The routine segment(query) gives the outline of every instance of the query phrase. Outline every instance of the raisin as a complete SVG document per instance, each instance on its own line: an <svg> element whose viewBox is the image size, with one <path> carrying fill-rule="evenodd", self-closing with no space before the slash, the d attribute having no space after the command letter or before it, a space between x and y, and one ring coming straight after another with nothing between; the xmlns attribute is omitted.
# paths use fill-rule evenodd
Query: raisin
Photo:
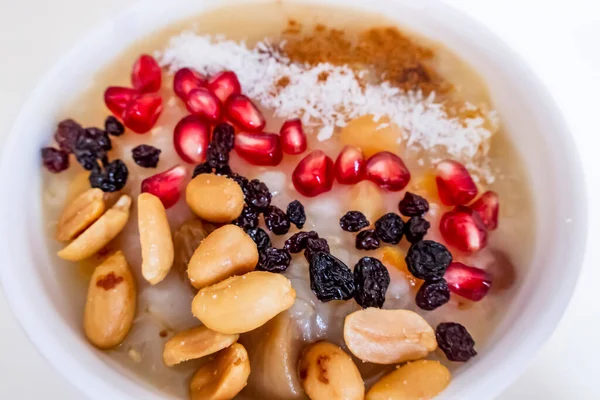
<svg viewBox="0 0 600 400"><path fill-rule="evenodd" d="M429 205L428 201L424 198L418 195L406 191L404 198L399 202L399 210L402 215L411 217L414 216L421 216L426 213L429 209Z"/></svg>
<svg viewBox="0 0 600 400"><path fill-rule="evenodd" d="M221 123L214 128L213 133L212 143L228 152L230 152L234 147L235 136L235 132L233 126L229 124L225 123Z"/></svg>
<svg viewBox="0 0 600 400"><path fill-rule="evenodd" d="M436 281L442 279L448 267L452 261L452 256L446 247L439 243L429 240L424 240L416 243L412 244L407 253L405 259L408 269L414 277L428 281Z"/></svg>
<svg viewBox="0 0 600 400"><path fill-rule="evenodd" d="M198 175L206 173L212 173L213 171L212 167L207 163L206 162L204 163L198 164L194 169L193 171L192 178L194 178Z"/></svg>
<svg viewBox="0 0 600 400"><path fill-rule="evenodd" d="M97 128L85 128L77 138L74 152L79 163L87 170L91 170L95 169L97 165L96 160L105 160L107 151L111 150L112 146L110 139L105 132Z"/></svg>
<svg viewBox="0 0 600 400"><path fill-rule="evenodd" d="M268 188L264 183L257 179L253 179L247 183L246 187L247 191L245 192L246 196L246 203L260 210L263 210L270 206L272 196Z"/></svg>
<svg viewBox="0 0 600 400"><path fill-rule="evenodd" d="M266 248L271 247L271 241L267 233L263 229L259 228L250 229L246 230L246 232L252 239L256 244L259 252Z"/></svg>
<svg viewBox="0 0 600 400"><path fill-rule="evenodd" d="M226 150L219 147L212 143L208 145L206 162L213 168L221 167L229 164L229 154Z"/></svg>
<svg viewBox="0 0 600 400"><path fill-rule="evenodd" d="M327 302L333 300L349 300L354 296L355 290L354 277L352 271L344 263L327 252L319 251L315 253L310 262L309 268L311 289L318 299L323 302Z"/></svg>
<svg viewBox="0 0 600 400"><path fill-rule="evenodd" d="M254 209L245 205L242 212L238 218L232 222L236 225L246 230L256 228L258 227L259 217L258 212Z"/></svg>
<svg viewBox="0 0 600 400"><path fill-rule="evenodd" d="M289 251L284 249L279 249L270 247L261 251L259 255L259 261L256 269L259 270L277 273L283 272L289 267L291 260L291 256Z"/></svg>
<svg viewBox="0 0 600 400"><path fill-rule="evenodd" d="M284 248L288 250L292 253L298 253L305 249L307 245L307 240L310 238L318 238L318 234L314 231L307 232L301 231L296 233L289 238L285 241Z"/></svg>
<svg viewBox="0 0 600 400"><path fill-rule="evenodd" d="M316 238L308 237L306 244L306 248L304 252L304 256L309 263L317 252L323 252L330 253L330 248L328 244L326 239L322 238Z"/></svg>
<svg viewBox="0 0 600 400"><path fill-rule="evenodd" d="M407 240L411 243L415 243L419 241L423 240L428 231L430 227L430 223L422 217L418 216L414 216L409 219L404 225L404 233Z"/></svg>
<svg viewBox="0 0 600 400"><path fill-rule="evenodd" d="M450 291L445 280L443 279L437 281L431 281L423 283L416 295L416 302L417 306L424 310L431 311L447 303L450 299Z"/></svg>
<svg viewBox="0 0 600 400"><path fill-rule="evenodd" d="M84 131L81 125L71 119L66 119L68 120L61 121L58 125L54 135L54 138L61 150L69 154L74 153L78 136Z"/></svg>
<svg viewBox="0 0 600 400"><path fill-rule="evenodd" d="M450 361L464 362L477 355L477 353L474 348L475 342L464 326L460 324L451 322L439 324L436 329L436 338L439 347Z"/></svg>
<svg viewBox="0 0 600 400"><path fill-rule="evenodd" d="M216 166L214 173L217 175L221 175L229 177L229 176L233 174L233 172L229 165L225 165L217 167Z"/></svg>
<svg viewBox="0 0 600 400"><path fill-rule="evenodd" d="M380 247L380 242L375 230L364 230L359 232L356 238L355 247L360 250L374 250Z"/></svg>
<svg viewBox="0 0 600 400"><path fill-rule="evenodd" d="M115 192L120 190L125 186L128 176L128 170L126 166L122 161L117 159L107 164L104 169L97 167L93 170L89 177L89 182L93 188L99 188L105 192Z"/></svg>
<svg viewBox="0 0 600 400"><path fill-rule="evenodd" d="M248 190L249 183L248 179L236 173L229 174L229 178L235 181L241 187L245 197L246 197L246 202L248 203Z"/></svg>
<svg viewBox="0 0 600 400"><path fill-rule="evenodd" d="M281 235L285 234L289 231L290 227L290 222L285 212L279 208L275 206L269 206L263 213L264 220L266 225L269 230L277 235Z"/></svg>
<svg viewBox="0 0 600 400"><path fill-rule="evenodd" d="M105 131L109 134L113 136L121 136L125 131L124 125L116 118L113 116L108 116L105 121Z"/></svg>
<svg viewBox="0 0 600 400"><path fill-rule="evenodd" d="M61 172L65 170L69 167L69 156L65 151L56 149L51 147L46 147L41 149L41 155L43 164L50 172L57 173Z"/></svg>
<svg viewBox="0 0 600 400"><path fill-rule="evenodd" d="M378 259L370 257L362 257L354 267L354 280L356 289L354 298L359 305L364 308L373 307L381 308L384 304L386 291L390 283L390 276L386 267Z"/></svg>
<svg viewBox="0 0 600 400"><path fill-rule="evenodd" d="M302 229L306 221L306 216L304 207L297 199L288 204L287 211L287 215L289 219L298 229Z"/></svg>
<svg viewBox="0 0 600 400"><path fill-rule="evenodd" d="M155 147L148 145L142 144L132 149L132 156L136 164L142 167L147 168L156 168L158 163L161 150Z"/></svg>
<svg viewBox="0 0 600 400"><path fill-rule="evenodd" d="M394 213L388 213L378 219L375 223L375 230L380 240L386 243L393 244L399 243L403 236L404 222L401 217Z"/></svg>
<svg viewBox="0 0 600 400"><path fill-rule="evenodd" d="M362 212L358 211L348 211L345 215L341 217L339 222L340 226L344 231L353 232L357 232L366 227L369 226L370 223Z"/></svg>

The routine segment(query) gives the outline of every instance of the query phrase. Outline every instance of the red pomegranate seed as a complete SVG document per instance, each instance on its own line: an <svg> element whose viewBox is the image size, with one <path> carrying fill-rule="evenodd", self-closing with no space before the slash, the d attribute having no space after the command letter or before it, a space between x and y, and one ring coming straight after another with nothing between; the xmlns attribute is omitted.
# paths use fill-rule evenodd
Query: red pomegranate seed
<svg viewBox="0 0 600 400"><path fill-rule="evenodd" d="M205 77L197 72L189 68L182 68L176 72L173 82L173 88L176 95L181 99L185 101L187 100L187 97L192 90L203 87L207 86L207 81Z"/></svg>
<svg viewBox="0 0 600 400"><path fill-rule="evenodd" d="M133 67L131 75L131 79L133 87L138 90L145 93L156 92L160 90L162 78L162 72L160 67L156 61L151 55L143 54L138 58Z"/></svg>
<svg viewBox="0 0 600 400"><path fill-rule="evenodd" d="M448 205L464 205L469 203L477 196L477 187L468 171L462 164L452 160L444 160L437 165L436 170L436 180L439 196L443 204Z"/></svg>
<svg viewBox="0 0 600 400"><path fill-rule="evenodd" d="M173 136L175 149L179 156L186 162L196 164L203 162L205 160L208 146L210 139L210 127L201 117L194 115L189 115L180 120L175 127Z"/></svg>
<svg viewBox="0 0 600 400"><path fill-rule="evenodd" d="M477 199L470 207L472 209L478 213L487 229L491 230L495 230L498 225L499 203L499 199L497 193L491 191L487 191Z"/></svg>
<svg viewBox="0 0 600 400"><path fill-rule="evenodd" d="M335 163L335 173L337 181L342 184L354 184L364 179L365 173L365 161L363 153L358 147L350 146L349 145L344 147L338 156Z"/></svg>
<svg viewBox="0 0 600 400"><path fill-rule="evenodd" d="M142 95L130 103L123 114L123 121L126 126L137 133L144 133L150 130L154 125L163 109L161 96L155 93L147 93Z"/></svg>
<svg viewBox="0 0 600 400"><path fill-rule="evenodd" d="M401 158L390 152L384 151L375 154L368 159L365 166L366 178L382 187L392 191L400 191L407 185L410 180L410 173Z"/></svg>
<svg viewBox="0 0 600 400"><path fill-rule="evenodd" d="M118 117L122 119L123 114L130 103L134 100L138 98L140 94L137 90L129 88L123 87L118 87L115 86L107 88L104 94L104 100L106 105L113 114Z"/></svg>
<svg viewBox="0 0 600 400"><path fill-rule="evenodd" d="M451 263L446 272L444 277L447 282L450 291L458 295L473 301L480 301L488 292L492 284L492 276L484 270L474 267L468 266L459 262Z"/></svg>
<svg viewBox="0 0 600 400"><path fill-rule="evenodd" d="M230 97L225 105L225 110L228 116L229 120L241 130L252 132L260 132L266 125L265 119L260 111L249 98L244 95L238 94Z"/></svg>
<svg viewBox="0 0 600 400"><path fill-rule="evenodd" d="M289 154L294 155L303 153L307 147L307 139L302 127L302 122L298 119L291 119L284 123L281 128L280 133L282 148L283 152Z"/></svg>
<svg viewBox="0 0 600 400"><path fill-rule="evenodd" d="M235 150L239 156L248 162L254 165L265 166L276 166L281 162L283 155L279 138L279 135L271 133L257 133L239 132L235 137Z"/></svg>
<svg viewBox="0 0 600 400"><path fill-rule="evenodd" d="M235 73L231 71L224 71L216 75L211 78L208 83L208 87L224 104L230 96L241 93L241 86L239 81Z"/></svg>
<svg viewBox="0 0 600 400"><path fill-rule="evenodd" d="M445 213L440 220L440 232L448 244L464 252L473 253L485 247L487 243L487 231L478 213L465 206L458 206L453 210Z"/></svg>
<svg viewBox="0 0 600 400"><path fill-rule="evenodd" d="M147 192L159 197L165 207L168 208L176 204L180 197L181 192L186 174L186 169L182 166L176 166L163 172L144 179L141 184L141 192Z"/></svg>
<svg viewBox="0 0 600 400"><path fill-rule="evenodd" d="M186 106L190 113L203 117L210 122L217 122L221 116L221 101L211 92L206 88L199 88L197 89L193 89L188 95L186 102Z"/></svg>
<svg viewBox="0 0 600 400"><path fill-rule="evenodd" d="M320 150L315 150L303 158L298 164L294 170L292 176L292 181L297 191L301 194L307 197L313 197L332 189L334 178L334 164L332 159Z"/></svg>

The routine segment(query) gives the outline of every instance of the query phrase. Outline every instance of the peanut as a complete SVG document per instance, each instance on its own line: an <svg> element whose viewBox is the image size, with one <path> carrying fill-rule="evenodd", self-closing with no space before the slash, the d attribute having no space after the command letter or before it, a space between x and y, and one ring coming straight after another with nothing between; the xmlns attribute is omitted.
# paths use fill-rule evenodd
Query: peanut
<svg viewBox="0 0 600 400"><path fill-rule="evenodd" d="M295 300L296 294L289 279L279 274L260 271L254 271L241 276L234 276L214 285L202 289L197 293L192 302L192 313L209 328L218 332L230 334L239 334L253 330L261 326L281 312L291 307Z"/></svg>
<svg viewBox="0 0 600 400"><path fill-rule="evenodd" d="M56 239L60 241L66 241L74 239L100 217L105 212L105 204L102 190L95 188L86 191L81 194L66 206L58 220L56 234Z"/></svg>
<svg viewBox="0 0 600 400"><path fill-rule="evenodd" d="M310 400L363 400L365 391L365 386L359 371L349 355L337 346L328 342L322 341L310 345L303 353L299 365L299 375L304 389Z"/></svg>
<svg viewBox="0 0 600 400"><path fill-rule="evenodd" d="M159 198L149 193L141 193L138 197L138 225L140 237L142 257L142 275L149 282L154 285L162 281L166 276L172 267L174 259L174 247L169 224L164 206Z"/></svg>
<svg viewBox="0 0 600 400"><path fill-rule="evenodd" d="M393 364L422 358L437 348L437 344L434 332L430 325L419 315L409 310L385 310L374 308L369 308L352 313L346 317L344 325L344 340L350 351L357 357L363 361L379 364Z"/></svg>
<svg viewBox="0 0 600 400"><path fill-rule="evenodd" d="M166 342L163 353L163 357L164 363L168 366L172 366L188 360L197 359L217 352L230 346L238 340L239 335L234 335L222 334L211 330L204 326L189 329L178 333Z"/></svg>
<svg viewBox="0 0 600 400"><path fill-rule="evenodd" d="M190 181L186 189L186 200L189 206L196 215L202 219L210 222L219 223L227 223L237 218L241 213L244 206L244 195L240 186L234 181L226 177L213 174L200 174Z"/></svg>
<svg viewBox="0 0 600 400"><path fill-rule="evenodd" d="M247 353L244 347L238 343L234 344L218 353L213 360L200 367L193 376L190 385L190 394L191 400L228 400L233 398L246 386L248 378L250 374L250 365Z"/></svg>
<svg viewBox="0 0 600 400"><path fill-rule="evenodd" d="M65 260L74 261L80 261L93 255L107 245L112 239L118 235L125 226L129 218L129 211L131 204L131 198L126 195L122 195L112 208L105 212L104 214L73 241L56 254Z"/></svg>
<svg viewBox="0 0 600 400"><path fill-rule="evenodd" d="M116 346L121 343L131 328L135 314L136 306L136 292L135 283L126 259L121 251L117 251L98 266L92 276L88 288L87 299L84 312L84 331L87 338L92 344L101 349L108 349Z"/></svg>
<svg viewBox="0 0 600 400"><path fill-rule="evenodd" d="M239 227L231 224L220 227L208 235L200 244L192 256L188 265L188 276L193 286L198 289L214 284L234 275L240 275L253 270L258 262L258 251L255 242Z"/></svg>

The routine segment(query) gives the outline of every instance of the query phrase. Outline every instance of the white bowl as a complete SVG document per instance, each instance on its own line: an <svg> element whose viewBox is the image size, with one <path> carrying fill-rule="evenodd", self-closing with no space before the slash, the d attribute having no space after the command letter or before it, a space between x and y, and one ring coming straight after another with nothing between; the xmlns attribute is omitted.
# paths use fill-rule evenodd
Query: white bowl
<svg viewBox="0 0 600 400"><path fill-rule="evenodd" d="M480 350L480 355L458 369L450 386L439 398L481 399L493 398L522 372L527 363L553 331L567 306L580 270L586 234L586 207L582 169L570 134L549 94L515 54L482 26L447 6L436 1L392 0L323 0L319 2L383 13L408 27L447 45L478 70L488 83L494 104L525 163L534 196L536 228L537 233L531 266L500 325L486 347ZM85 87L99 67L107 63L133 41L171 22L222 4L222 0L142 1L92 31L48 73L21 111L4 150L0 172L4 195L0 197L2 273L4 291L15 314L38 350L69 380L92 399L163 399L163 395L87 343L80 327L80 307L69 303L46 248L42 217L39 149L47 143L60 109L77 95L77 88Z"/></svg>

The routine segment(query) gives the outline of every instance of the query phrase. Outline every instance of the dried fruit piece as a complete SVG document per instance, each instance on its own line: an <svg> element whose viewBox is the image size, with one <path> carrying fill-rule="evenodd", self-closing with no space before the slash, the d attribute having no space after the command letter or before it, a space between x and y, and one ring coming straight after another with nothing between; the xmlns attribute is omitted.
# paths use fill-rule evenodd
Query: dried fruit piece
<svg viewBox="0 0 600 400"><path fill-rule="evenodd" d="M61 150L69 154L75 151L76 142L78 137L83 131L83 127L72 119L68 119L60 122L57 126L54 136L54 138Z"/></svg>
<svg viewBox="0 0 600 400"><path fill-rule="evenodd" d="M445 241L451 246L461 251L468 253L474 253L485 247L487 243L487 231L478 213L465 206L456 206L454 210L444 213L440 221L440 231Z"/></svg>
<svg viewBox="0 0 600 400"><path fill-rule="evenodd" d="M351 270L341 261L327 252L321 251L317 251L311 258L309 266L310 280L311 289L319 301L326 302L333 300L349 300L355 295L355 287L354 278Z"/></svg>
<svg viewBox="0 0 600 400"><path fill-rule="evenodd" d="M204 326L200 326L185 330L176 334L166 342L163 352L163 360L166 366L172 366L189 360L198 359L208 355L213 354L228 347L237 342L239 335L224 334L213 331Z"/></svg>
<svg viewBox="0 0 600 400"><path fill-rule="evenodd" d="M359 211L349 211L343 216L342 216L339 222L340 226L344 231L351 232L357 232L366 227L370 225L370 223L367 219L365 215Z"/></svg>
<svg viewBox="0 0 600 400"><path fill-rule="evenodd" d="M132 85L135 89L145 93L154 92L160 90L162 79L162 72L159 65L153 57L144 53L138 58L133 66L131 76Z"/></svg>
<svg viewBox="0 0 600 400"><path fill-rule="evenodd" d="M208 174L213 173L213 168L206 162L204 163L198 164L194 169L192 175L192 179L201 174Z"/></svg>
<svg viewBox="0 0 600 400"><path fill-rule="evenodd" d="M392 153L385 151L374 155L367 160L365 168L367 179L377 184L381 187L391 191L400 191L407 185L410 179L410 173L404 163L399 157Z"/></svg>
<svg viewBox="0 0 600 400"><path fill-rule="evenodd" d="M221 103L217 96L208 89L204 87L200 87L192 90L188 94L185 103L188 110L191 114L196 115L212 123L216 122L220 119L222 110L221 109Z"/></svg>
<svg viewBox="0 0 600 400"><path fill-rule="evenodd" d="M148 132L155 124L163 109L162 101L162 97L155 93L146 93L138 97L128 104L122 116L125 126L126 126L133 131L140 134Z"/></svg>
<svg viewBox="0 0 600 400"><path fill-rule="evenodd" d="M116 192L122 189L125 185L129 175L127 167L122 161L117 159L105 165L103 170L98 167L93 170L89 176L89 180L91 187L100 189L105 192Z"/></svg>
<svg viewBox="0 0 600 400"><path fill-rule="evenodd" d="M318 234L317 236L315 232L315 238L311 234L306 240L306 248L304 252L305 259L310 263L314 255L318 252L323 252L330 253L330 248L326 239L322 238L318 238Z"/></svg>
<svg viewBox="0 0 600 400"><path fill-rule="evenodd" d="M302 159L295 168L292 175L292 181L297 191L301 194L307 197L313 197L330 190L333 186L334 174L334 165L332 159L320 150L315 150Z"/></svg>
<svg viewBox="0 0 600 400"><path fill-rule="evenodd" d="M306 221L306 216L304 206L298 200L294 200L288 204L286 213L290 222L294 224L298 229L302 229Z"/></svg>
<svg viewBox="0 0 600 400"><path fill-rule="evenodd" d="M207 123L198 116L190 115L181 119L174 128L174 134L173 139L176 152L185 162L192 163L198 163L202 162L206 159L208 146L210 139L210 129Z"/></svg>
<svg viewBox="0 0 600 400"><path fill-rule="evenodd" d="M61 172L65 170L69 167L69 157L67 153L61 150L56 149L51 147L44 147L41 151L42 160L43 164L50 172L57 173Z"/></svg>
<svg viewBox="0 0 600 400"><path fill-rule="evenodd" d="M155 147L148 145L142 144L132 149L132 157L135 163L140 166L146 168L156 168L158 163L161 150Z"/></svg>
<svg viewBox="0 0 600 400"><path fill-rule="evenodd" d="M307 147L307 141L306 136L303 130L301 121L298 119L292 119L285 122L280 129L280 134L282 149L284 153L294 155L303 153Z"/></svg>
<svg viewBox="0 0 600 400"><path fill-rule="evenodd" d="M365 159L362 152L359 148L352 146L345 146L338 156L335 162L335 174L337 181L341 184L354 184L359 182L365 178Z"/></svg>
<svg viewBox="0 0 600 400"><path fill-rule="evenodd" d="M178 70L174 77L173 84L173 88L175 93L178 97L184 101L186 101L188 94L193 90L201 87L205 87L208 83L205 77L197 72L189 68L183 68Z"/></svg>
<svg viewBox="0 0 600 400"><path fill-rule="evenodd" d="M241 86L237 77L235 73L231 71L224 71L216 75L211 78L208 83L208 88L224 103L228 100L230 96L242 93L241 92Z"/></svg>
<svg viewBox="0 0 600 400"><path fill-rule="evenodd" d="M428 201L424 198L416 194L407 191L403 199L399 203L399 210L402 215L411 217L414 216L421 216L426 213L429 209L429 205Z"/></svg>
<svg viewBox="0 0 600 400"><path fill-rule="evenodd" d="M402 238L403 234L404 226L404 221L397 214L393 213L388 213L378 219L375 223L375 232L377 233L377 237L382 241L386 243L395 244L399 243Z"/></svg>
<svg viewBox="0 0 600 400"><path fill-rule="evenodd" d="M296 233L286 240L285 243L284 248L293 253L298 253L306 249L309 237L314 239L318 238L318 234L313 231L307 232L301 231ZM327 244L326 240L324 244Z"/></svg>
<svg viewBox="0 0 600 400"><path fill-rule="evenodd" d="M216 227L210 223L204 222L199 219L194 218L185 222L174 232L173 237L174 250L175 254L174 265L178 272L183 272L184 274L185 280L189 282L187 275L187 268L192 255L199 245Z"/></svg>
<svg viewBox="0 0 600 400"><path fill-rule="evenodd" d="M276 206L270 205L263 213L264 220L266 225L269 230L277 235L281 235L286 234L289 230L291 225L289 220L285 212Z"/></svg>
<svg viewBox="0 0 600 400"><path fill-rule="evenodd" d="M266 124L265 118L257 107L247 96L240 94L235 94L230 96L225 104L225 111L229 120L235 124L239 129L250 132L259 132L263 130Z"/></svg>
<svg viewBox="0 0 600 400"><path fill-rule="evenodd" d="M430 223L422 217L418 216L414 216L409 219L404 225L404 233L407 240L411 243L415 243L419 241L423 240L428 231L430 227Z"/></svg>
<svg viewBox="0 0 600 400"><path fill-rule="evenodd" d="M209 143L206 154L206 160L207 164L216 169L220 169L228 166L229 162L229 151L214 144L215 143Z"/></svg>
<svg viewBox="0 0 600 400"><path fill-rule="evenodd" d="M471 336L468 332L465 327L457 323L448 322L439 324L436 329L436 338L439 347L450 361L461 362L465 362L477 355L477 353L474 348L475 343Z"/></svg>
<svg viewBox="0 0 600 400"><path fill-rule="evenodd" d="M105 203L103 197L103 192L99 189L88 189L67 205L59 217L55 236L57 240L62 241L72 240L87 228L101 216L105 210Z"/></svg>
<svg viewBox="0 0 600 400"><path fill-rule="evenodd" d="M470 203L477 196L477 187L471 176L465 167L458 162L451 160L445 160L436 165L436 182L440 198L443 204L448 205L462 205Z"/></svg>
<svg viewBox="0 0 600 400"><path fill-rule="evenodd" d="M370 229L368 230L364 230L358 233L356 237L355 243L355 247L360 250L364 250L368 251L377 249L381 245L377 234L375 230Z"/></svg>
<svg viewBox="0 0 600 400"><path fill-rule="evenodd" d="M263 210L267 209L270 205L271 200L272 196L268 188L264 183L257 179L253 179L244 185L240 185L245 194L245 198L247 203L253 207L259 210ZM232 178L237 182L236 178ZM244 192L244 188L246 189Z"/></svg>
<svg viewBox="0 0 600 400"><path fill-rule="evenodd" d="M441 280L429 282L425 282L418 291L416 297L416 303L421 309L431 311L447 303L450 299L450 291L445 280L441 278Z"/></svg>
<svg viewBox="0 0 600 400"><path fill-rule="evenodd" d="M444 276L451 291L458 295L473 301L480 301L489 291L492 284L492 278L490 274L484 270L477 268L468 266L459 262L453 262L448 268Z"/></svg>
<svg viewBox="0 0 600 400"><path fill-rule="evenodd" d="M246 230L246 233L250 236L257 246L259 252L267 248L271 247L271 242L269 237L267 233L261 228L256 228L252 229Z"/></svg>
<svg viewBox="0 0 600 400"><path fill-rule="evenodd" d="M492 191L487 191L479 197L474 203L470 205L470 208L479 214L483 223L488 230L495 230L498 225L499 201L497 193Z"/></svg>
<svg viewBox="0 0 600 400"><path fill-rule="evenodd" d="M382 308L385 301L385 295L390 282L390 276L385 266L378 259L370 257L362 257L354 267L354 280L356 288L354 298L359 305L364 308L373 307Z"/></svg>
<svg viewBox="0 0 600 400"><path fill-rule="evenodd" d="M259 215L258 211L245 205L239 217L232 222L233 224L238 226L247 231L258 227L259 219Z"/></svg>
<svg viewBox="0 0 600 400"><path fill-rule="evenodd" d="M383 199L380 188L374 183L370 181L365 180L354 185L348 194L347 209L361 211L366 216L369 221L374 221L380 217L385 211Z"/></svg>
<svg viewBox="0 0 600 400"><path fill-rule="evenodd" d="M411 288L418 290L423 283L423 281L414 277L409 271L405 259L405 253L400 249L396 247L388 247L383 247L381 254L381 260L386 266L395 268L402 273L408 282Z"/></svg>
<svg viewBox="0 0 600 400"><path fill-rule="evenodd" d="M182 187L186 173L185 168L181 166L175 166L175 167L147 178L142 181L141 186L141 192L148 192L160 198L163 204L167 209L176 204L180 197Z"/></svg>
<svg viewBox="0 0 600 400"><path fill-rule="evenodd" d="M138 197L137 201L138 215L138 229L140 238L142 259L142 263L141 267L142 275L148 282L154 285L162 281L168 274L173 264L174 258L174 248L169 223L164 206L159 198L149 193L141 193Z"/></svg>
<svg viewBox="0 0 600 400"><path fill-rule="evenodd" d="M385 151L389 151L395 153L400 153L402 149L402 133L399 127L390 121L388 117L377 118L371 115L365 115L352 120L341 130L340 139L343 144L353 146L361 149L367 158L378 152Z"/></svg>
<svg viewBox="0 0 600 400"><path fill-rule="evenodd" d="M116 118L113 116L108 116L105 120L105 132L113 136L120 136L124 133L125 129L124 125Z"/></svg>
<svg viewBox="0 0 600 400"><path fill-rule="evenodd" d="M104 100L106 105L113 114L118 117L122 118L125 111L131 103L135 100L140 96L140 92L134 89L123 87L118 87L114 86L107 88L104 94Z"/></svg>
<svg viewBox="0 0 600 400"><path fill-rule="evenodd" d="M235 137L235 150L239 156L251 164L262 166L276 166L281 162L283 155L278 135L271 133L257 133L239 132Z"/></svg>
<svg viewBox="0 0 600 400"><path fill-rule="evenodd" d="M259 261L256 267L257 270L266 271L276 273L280 273L286 271L290 264L291 260L291 256L289 251L285 249L279 249L270 247L265 249L260 252L259 257Z"/></svg>
<svg viewBox="0 0 600 400"><path fill-rule="evenodd" d="M221 123L216 126L213 131L212 143L218 147L224 149L229 152L229 151L233 150L235 142L235 131L233 126L227 123Z"/></svg>
<svg viewBox="0 0 600 400"><path fill-rule="evenodd" d="M417 278L429 281L434 281L442 279L448 267L452 261L452 256L445 246L439 243L429 240L424 240L411 245L407 253L406 260L407 267L411 274Z"/></svg>
<svg viewBox="0 0 600 400"><path fill-rule="evenodd" d="M76 140L75 145L74 153L78 161L84 169L89 170L97 169L98 165L97 160L102 160L103 163L106 163L107 152L112 149L112 143L107 133L97 128L86 128L85 130L81 131Z"/></svg>

